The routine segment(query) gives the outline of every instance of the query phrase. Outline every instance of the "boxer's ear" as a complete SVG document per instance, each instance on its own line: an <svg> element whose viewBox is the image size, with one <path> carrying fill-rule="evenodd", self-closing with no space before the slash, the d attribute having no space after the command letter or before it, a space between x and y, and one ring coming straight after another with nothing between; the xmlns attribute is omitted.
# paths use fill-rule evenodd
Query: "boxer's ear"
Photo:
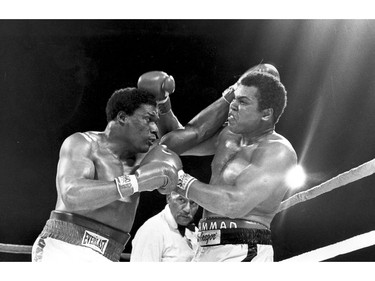
<svg viewBox="0 0 375 281"><path fill-rule="evenodd" d="M263 115L262 119L266 121L271 120L272 120L273 116L273 110L272 108L269 108L262 110Z"/></svg>
<svg viewBox="0 0 375 281"><path fill-rule="evenodd" d="M127 116L124 111L119 111L117 115L117 119L120 124L123 125L125 122L127 118Z"/></svg>

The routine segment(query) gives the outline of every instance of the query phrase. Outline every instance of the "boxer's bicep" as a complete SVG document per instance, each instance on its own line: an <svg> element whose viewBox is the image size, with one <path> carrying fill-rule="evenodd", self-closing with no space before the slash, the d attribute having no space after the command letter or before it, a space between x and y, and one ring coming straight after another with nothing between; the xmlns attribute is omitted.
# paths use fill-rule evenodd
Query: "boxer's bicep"
<svg viewBox="0 0 375 281"><path fill-rule="evenodd" d="M220 152L217 151L219 144L220 143L224 142L228 139L228 135L232 134L228 129L228 127L224 126L219 130L212 136L206 140L193 147L182 154L183 155L202 156L213 155Z"/></svg>
<svg viewBox="0 0 375 281"><path fill-rule="evenodd" d="M188 156L188 155L193 156L204 156L211 155L215 154L217 145L218 137L220 133L221 132L217 132L215 135L208 139L202 142L188 150L181 154L181 155Z"/></svg>
<svg viewBox="0 0 375 281"><path fill-rule="evenodd" d="M89 157L89 152L90 146L86 143L81 140L78 140L79 136L71 136L64 142L61 148L60 153L60 158L58 164L57 172L57 176L58 186L63 189L70 183L73 181L84 179L94 179L95 173L94 163L92 161Z"/></svg>
<svg viewBox="0 0 375 281"><path fill-rule="evenodd" d="M159 138L170 132L178 129L182 129L184 128L172 111L170 111L166 113L162 115L161 114L157 124L159 132L158 134Z"/></svg>
<svg viewBox="0 0 375 281"><path fill-rule="evenodd" d="M216 141L219 131L216 134L204 141L200 141L197 131L191 127L186 127L183 129L179 129L171 132L167 134L161 139L160 144L166 145L170 149L175 152L179 155L196 155L194 156L211 155L215 153L213 145Z"/></svg>

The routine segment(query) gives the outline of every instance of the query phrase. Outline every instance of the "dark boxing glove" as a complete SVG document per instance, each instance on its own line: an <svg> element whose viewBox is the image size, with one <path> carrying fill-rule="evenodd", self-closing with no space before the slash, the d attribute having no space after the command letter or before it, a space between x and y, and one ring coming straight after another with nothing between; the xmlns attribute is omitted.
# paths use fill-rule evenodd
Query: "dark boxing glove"
<svg viewBox="0 0 375 281"><path fill-rule="evenodd" d="M275 66L274 66L270 64L260 64L251 68L244 73L238 80L238 82L244 77L248 75L249 73L254 72L260 72L267 73L273 76L278 80L280 81L280 76L278 71Z"/></svg>
<svg viewBox="0 0 375 281"><path fill-rule="evenodd" d="M169 96L171 94L175 91L175 81L173 77L164 72L160 71L151 71L141 75L138 80L137 85L139 89L142 89L154 94L158 103L158 106L161 114L167 113L171 108Z"/></svg>
<svg viewBox="0 0 375 281"><path fill-rule="evenodd" d="M176 169L177 171L182 169L182 162L179 156L173 151L169 149L168 149L166 145L157 145L148 152L143 159L140 164L141 166L148 163L155 162L163 162L168 164Z"/></svg>
<svg viewBox="0 0 375 281"><path fill-rule="evenodd" d="M249 69L243 74L241 76L237 81L236 83L232 85L228 88L222 93L222 97L230 104L234 97L234 91L238 88L241 79L251 73L256 72L260 72L267 73L275 77L276 79L280 81L280 76L278 71L275 66L274 66L270 64L261 64L254 66Z"/></svg>
<svg viewBox="0 0 375 281"><path fill-rule="evenodd" d="M145 157L141 163L152 163L159 162L166 163L170 165L175 168L178 172L178 183L170 189L164 188L159 188L158 191L163 194L167 194L174 190L185 197L187 197L189 189L192 183L197 179L186 173L182 170L183 166L180 157L173 151L169 149L164 145L158 145L148 152Z"/></svg>
<svg viewBox="0 0 375 281"><path fill-rule="evenodd" d="M157 145L152 149L148 152L141 162L140 166L141 165L155 163L159 165L161 163L168 165L174 168L177 172L182 169L182 162L180 158L176 153L169 149L164 145ZM175 189L178 183L178 178L176 183L175 181L173 186L172 184L160 187L157 188L160 193L163 194L168 194L173 190Z"/></svg>

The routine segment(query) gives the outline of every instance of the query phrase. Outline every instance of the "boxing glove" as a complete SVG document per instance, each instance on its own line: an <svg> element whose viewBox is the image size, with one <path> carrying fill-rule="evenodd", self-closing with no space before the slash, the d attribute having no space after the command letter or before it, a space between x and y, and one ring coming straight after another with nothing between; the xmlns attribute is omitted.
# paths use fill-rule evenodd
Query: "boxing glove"
<svg viewBox="0 0 375 281"><path fill-rule="evenodd" d="M134 175L123 175L114 179L118 191L122 201L129 193L129 189L131 190L131 194L138 192L147 191L151 191L159 188L169 193L176 188L176 186L178 183L178 172L174 167L167 163L159 161L154 161L140 166L135 172Z"/></svg>
<svg viewBox="0 0 375 281"><path fill-rule="evenodd" d="M238 87L240 83L240 80L249 74L253 72L260 72L267 73L273 76L278 80L280 81L280 76L278 71L275 66L274 66L270 64L260 64L255 66L254 66L249 69L243 74L241 76L237 81L236 83L232 85L228 88L222 93L222 98L229 103L234 99L234 92Z"/></svg>
<svg viewBox="0 0 375 281"><path fill-rule="evenodd" d="M260 72L267 73L273 76L279 81L280 81L280 76L278 71L275 66L274 66L270 64L260 64L253 67L248 70L238 79L238 84L241 79L249 74L249 73L254 72Z"/></svg>
<svg viewBox="0 0 375 281"><path fill-rule="evenodd" d="M157 145L148 152L141 162L141 166L146 164L153 163L164 163L169 165L178 171L182 169L182 162L180 158L176 153L169 149L164 145ZM158 189L159 193L164 194L169 194L172 190L176 188L177 184L177 183L173 186L174 185L170 185L163 187L159 187Z"/></svg>
<svg viewBox="0 0 375 281"><path fill-rule="evenodd" d="M193 181L197 180L197 179L186 173L182 170L183 165L180 157L173 151L169 149L164 145L157 145L152 149L148 152L141 162L141 165L152 163L156 163L160 162L169 164L178 171L178 183L174 186L172 186L172 189L163 187L157 190L162 194L167 194L174 190L186 197L188 193L190 187Z"/></svg>
<svg viewBox="0 0 375 281"><path fill-rule="evenodd" d="M175 91L175 82L173 77L164 72L160 71L151 71L141 75L138 80L137 85L139 89L145 90L155 95L158 104L162 104L167 103L169 95Z"/></svg>
<svg viewBox="0 0 375 281"><path fill-rule="evenodd" d="M157 145L148 152L142 160L140 164L140 166L144 165L148 163L157 162L162 162L167 163L171 166L175 168L177 171L182 169L182 162L179 156L173 151L169 149L168 149L166 145Z"/></svg>

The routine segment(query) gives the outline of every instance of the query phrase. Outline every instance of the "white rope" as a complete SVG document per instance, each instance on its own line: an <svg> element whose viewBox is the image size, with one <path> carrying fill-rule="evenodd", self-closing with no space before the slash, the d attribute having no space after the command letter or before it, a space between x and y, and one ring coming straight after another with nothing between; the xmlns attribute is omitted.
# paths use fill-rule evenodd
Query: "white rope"
<svg viewBox="0 0 375 281"><path fill-rule="evenodd" d="M341 174L321 184L302 192L300 192L283 201L279 207L278 212L284 210L297 204L311 199L337 188L371 175L371 174L375 173L375 158L359 166Z"/></svg>
<svg viewBox="0 0 375 281"><path fill-rule="evenodd" d="M4 253L21 254L31 254L32 250L32 246L26 245L8 244L0 243L0 253ZM130 253L121 253L121 259L127 261L131 260L130 259Z"/></svg>
<svg viewBox="0 0 375 281"><path fill-rule="evenodd" d="M375 230L370 232L355 236L351 238L332 244L328 246L313 250L291 258L280 261L282 262L317 262L322 261L344 254L348 253L374 245L375 245Z"/></svg>
<svg viewBox="0 0 375 281"><path fill-rule="evenodd" d="M32 246L25 245L7 244L0 243L0 252L8 253L21 254L31 254Z"/></svg>

